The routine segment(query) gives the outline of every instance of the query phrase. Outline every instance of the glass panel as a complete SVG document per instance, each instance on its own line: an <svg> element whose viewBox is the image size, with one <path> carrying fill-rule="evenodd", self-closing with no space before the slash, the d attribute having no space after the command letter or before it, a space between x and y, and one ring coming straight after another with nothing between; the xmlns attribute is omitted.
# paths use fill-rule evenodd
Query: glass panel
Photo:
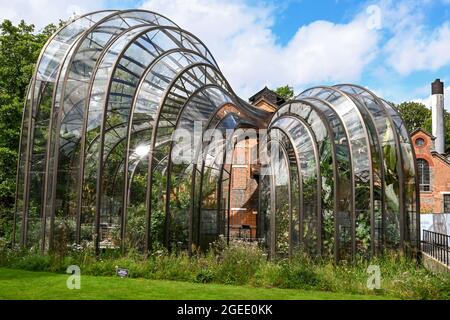
<svg viewBox="0 0 450 320"><path fill-rule="evenodd" d="M260 241L264 244L270 255L270 257L273 257L274 251L272 248L272 236L271 219L273 215L272 212L271 189L271 184L272 174L262 174L260 180L260 210L258 228L259 236L262 240ZM261 172L268 172L272 171L269 165L262 168Z"/></svg>
<svg viewBox="0 0 450 320"><path fill-rule="evenodd" d="M410 136L404 123L397 111L389 104L383 101L384 106L390 114L398 133L400 144L400 151L402 159L402 166L404 182L403 184L404 188L403 194L404 198L404 212L400 211L401 216L400 220L403 225L401 225L400 234L403 233L404 247L407 253L416 254L416 252L420 247L420 234L419 225L420 213L417 207L417 199L416 178L415 157Z"/></svg>
<svg viewBox="0 0 450 320"><path fill-rule="evenodd" d="M288 167L289 168L285 152L282 148L277 148L277 154L271 153L271 160L274 167L274 172L275 176L273 176L275 192L275 221L276 253L277 257L285 257L288 255L290 248L290 220L291 216L290 205L290 186L289 181L290 179ZM271 146L275 146L276 142L272 140Z"/></svg>
<svg viewBox="0 0 450 320"><path fill-rule="evenodd" d="M444 208L443 213L450 213L450 194L445 194L443 195L444 199L443 197Z"/></svg>
<svg viewBox="0 0 450 320"><path fill-rule="evenodd" d="M289 136L293 144L299 158L300 167L302 178L303 202L303 207L300 219L302 224L301 231L301 239L302 247L304 251L313 255L318 254L321 246L319 233L320 225L319 215L321 211L318 205L320 198L320 190L321 188L318 169L318 163L317 144L309 128L302 122L297 119L293 118L282 117L274 121L271 125L272 128L282 128Z"/></svg>
<svg viewBox="0 0 450 320"><path fill-rule="evenodd" d="M354 214L351 220L352 251L343 253L351 258L360 246L356 241L356 236L357 228L361 226L362 221L367 220L367 217L371 217L371 209L373 206L370 199L373 199L372 187L371 147L367 129L364 124L362 116L359 109L350 97L333 88L319 88L312 89L302 93L300 97L317 97L331 103L343 121L350 140L350 148L352 156L352 163L354 186L354 202L355 200Z"/></svg>
<svg viewBox="0 0 450 320"><path fill-rule="evenodd" d="M395 221L395 216L398 216L399 208L399 196L398 189L393 184L398 183L401 174L398 170L398 155L392 121L382 102L374 95L365 89L355 86L346 86L341 86L340 89L355 94L355 97L359 99L370 112L374 120L376 127L376 133L372 132L372 136L378 138L379 143L382 151L378 151L381 157L379 178L376 173L378 169L377 157L372 157L374 170L374 187L375 207L374 218L375 222L374 239L376 248L376 252L379 252L384 248L385 236L386 221ZM397 189L397 193L393 192ZM394 223L394 231L396 229Z"/></svg>
<svg viewBox="0 0 450 320"><path fill-rule="evenodd" d="M137 16L134 12L118 12L99 24L89 32L84 34L76 46L74 46L75 52L67 59L58 83L58 89L55 101L54 113L57 118L57 124L53 126L52 141L57 131L59 133L55 142L58 146L54 155L55 149L53 145L51 155L48 172L54 172L54 157L58 163L57 173L51 174L57 177L56 195L53 194L51 181L46 185L49 191L47 203L51 206L51 199L56 198L56 203L58 207L54 209L57 215L72 225L71 243L76 242L75 233L76 216L78 211L78 184L80 176L80 168L82 148L81 143L84 130L85 109L87 93L89 89L90 81L98 60L106 47L126 29L132 28L139 24L145 23L155 24L156 15L148 12L143 12ZM163 19L164 24L174 25ZM60 100L62 109L59 113ZM57 157L63 152L64 157Z"/></svg>
<svg viewBox="0 0 450 320"><path fill-rule="evenodd" d="M392 163L392 167L395 163L399 178L394 184L393 189L396 195L398 195L398 201L395 205L395 215L393 216L387 215L386 220L386 247L392 249L398 249L402 247L404 238L404 230L401 224L405 223L405 215L404 211L405 205L405 195L404 191L406 184L404 173L405 170L403 162L405 156L402 152L402 141L409 139L406 137L401 137L402 134L401 129L402 126L400 117L398 115L392 107L383 101L383 104L389 115L393 123L397 141L396 140L395 150L391 150L390 159ZM387 196L389 196L389 189L387 192Z"/></svg>
<svg viewBox="0 0 450 320"><path fill-rule="evenodd" d="M36 73L31 86L33 99L31 104L33 118L31 121L31 139L29 149L31 153L29 157L30 173L29 178L30 182L25 191L24 196L29 199L29 210L26 211L29 218L29 224L33 234L30 233L27 239L30 246L37 246L43 239L41 224L39 220L43 218L42 201L43 197L45 172L46 168L46 154L49 131L50 120L52 117L52 108L54 87L60 74L60 67L67 56L72 45L76 42L80 35L99 20L112 12L104 11L81 17L60 29L56 35L52 37L45 47L37 64Z"/></svg>
<svg viewBox="0 0 450 320"><path fill-rule="evenodd" d="M109 80L112 75L114 65L121 52L134 37L149 28L146 26L133 29L125 33L116 39L99 62L94 76L92 82L92 88L88 99L89 103L87 118L87 124L85 138L85 148L84 163L82 203L81 212L81 240L88 241L93 241L96 206L97 201L96 197L98 170L99 149L102 136L101 131L103 127L103 115L107 89ZM110 146L115 145L112 141Z"/></svg>
<svg viewBox="0 0 450 320"><path fill-rule="evenodd" d="M22 127L20 139L18 168L17 171L18 176L17 177L15 212L14 228L14 232L13 236L14 244L19 245L23 244L22 232L23 230L23 221L25 205L24 200L25 177L26 171L26 156L28 143L29 125L31 102L32 98L31 94L32 94L30 87L28 91L24 109L23 114Z"/></svg>
<svg viewBox="0 0 450 320"><path fill-rule="evenodd" d="M420 191L424 192L428 192L431 191L430 186L430 170L429 165L427 161L423 159L417 159L418 171L418 179L420 187Z"/></svg>
<svg viewBox="0 0 450 320"><path fill-rule="evenodd" d="M213 147L215 144L220 145L224 141L216 141L213 139L208 139L203 149L206 153L198 156L207 160L206 169L203 184L203 191L204 199L201 217L209 221L215 221L216 229L209 228L206 233L201 232L201 235L206 237L201 239L202 245L207 245L218 237L220 229L217 225L220 220L217 211L219 209L217 201L213 198L218 196L218 190L206 187L210 186L217 185L220 179L221 161L217 165L215 161L223 157L223 149ZM184 105L181 111L178 128L189 135L197 128L205 132L209 124L209 119L212 114L223 105L228 104L230 100L219 88L211 87L204 87L204 89L198 91L191 96ZM172 154L174 160L178 164L172 164L172 172L169 173L170 177L169 191L180 187L177 184L178 179L185 179L179 173L183 173L190 164L189 161L181 163L175 158L179 156L179 152ZM169 205L171 220L176 219L177 215L183 215L185 204L172 200ZM201 147L196 141L191 141L191 146L190 150L183 150L186 154ZM217 129L222 130L224 138L226 129L232 129L235 127L225 128L221 126ZM174 108L175 104L168 108L176 110L180 107ZM215 206L211 205L214 201Z"/></svg>
<svg viewBox="0 0 450 320"><path fill-rule="evenodd" d="M155 135L155 142L154 153L159 153L163 155L169 154L172 147L171 142L175 124L179 123L178 127L185 129L193 125L193 120L188 116L192 114L193 107L197 109L195 120L199 126L203 126L207 122L208 113L218 107L211 100L205 93L197 93L197 95L204 95L203 99L189 98L203 85L212 85L206 77L195 77L200 72L204 74L214 71L205 67L193 67L186 70L181 74L176 82L172 84L172 89L168 93L165 101L160 110L158 125ZM151 203L157 207L152 207L152 210L161 211L167 216L168 221L175 221L173 214L180 210L176 206L174 209L169 201L169 204L165 203L171 199L165 197L161 198L157 193L155 197ZM186 63L197 58L186 53ZM192 151L199 147L194 143ZM183 110L191 110L186 115ZM171 239L165 239L164 242L171 242ZM184 168L178 168L179 171L184 172ZM170 182L172 178L170 176L166 181ZM166 195L166 188L162 193ZM161 173L157 173L156 176L161 176ZM179 63L184 59L178 59ZM169 192L171 187L169 184L168 188ZM171 203L177 205L177 201ZM222 103L228 102L224 99ZM171 235L171 230L167 232ZM197 235L197 240L201 240ZM214 90L209 94L213 94ZM169 212L166 211L169 207Z"/></svg>
<svg viewBox="0 0 450 320"><path fill-rule="evenodd" d="M319 101L310 100L306 103L295 102L282 108L289 111L284 113L286 115L292 115L300 118L309 124L312 131L317 142L320 168L321 192L321 218L320 216L321 230L322 254L332 257L335 251L335 217L337 211L335 207L335 193L336 187L339 181L339 176L335 176L339 169L336 165L339 160L336 159L335 153L344 133L343 127L336 114L325 104ZM332 126L322 119L330 119ZM347 156L347 164L349 164L349 156ZM336 137L333 142L330 137ZM347 200L349 195L343 195ZM347 213L351 209L347 209Z"/></svg>
<svg viewBox="0 0 450 320"><path fill-rule="evenodd" d="M287 216L286 207L282 211L285 213L282 217L278 216L278 232L282 232L284 235L284 239L279 233L278 240L282 239L283 246L278 242L279 254L284 255L288 253L291 256L301 250L301 243L302 217L301 213L303 210L303 193L299 170L298 156L293 146L289 137L285 132L278 129L271 129L271 135L273 139L276 134L278 141L283 147L282 151L286 155L289 165L289 193L283 196L288 197L289 209ZM280 206L279 202L277 202L277 206ZM288 249L286 251L286 245L288 245Z"/></svg>

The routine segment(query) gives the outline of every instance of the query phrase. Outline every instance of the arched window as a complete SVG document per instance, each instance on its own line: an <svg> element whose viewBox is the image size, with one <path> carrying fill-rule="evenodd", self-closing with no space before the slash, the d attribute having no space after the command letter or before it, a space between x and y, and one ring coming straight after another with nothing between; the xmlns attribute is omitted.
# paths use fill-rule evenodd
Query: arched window
<svg viewBox="0 0 450 320"><path fill-rule="evenodd" d="M416 142L416 146L421 147L425 145L425 140L422 138L418 138L417 140L416 138L415 144Z"/></svg>
<svg viewBox="0 0 450 320"><path fill-rule="evenodd" d="M419 179L420 191L431 191L430 184L430 171L429 164L426 160L422 159L417 159L418 165L418 173Z"/></svg>

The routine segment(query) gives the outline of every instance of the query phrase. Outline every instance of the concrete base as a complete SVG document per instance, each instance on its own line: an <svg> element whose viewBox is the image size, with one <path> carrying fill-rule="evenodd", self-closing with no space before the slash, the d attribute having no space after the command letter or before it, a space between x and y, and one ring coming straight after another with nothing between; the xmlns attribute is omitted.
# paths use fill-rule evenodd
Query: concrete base
<svg viewBox="0 0 450 320"><path fill-rule="evenodd" d="M450 272L450 267L444 264L427 254L422 252L422 259L424 267L428 270L434 273Z"/></svg>

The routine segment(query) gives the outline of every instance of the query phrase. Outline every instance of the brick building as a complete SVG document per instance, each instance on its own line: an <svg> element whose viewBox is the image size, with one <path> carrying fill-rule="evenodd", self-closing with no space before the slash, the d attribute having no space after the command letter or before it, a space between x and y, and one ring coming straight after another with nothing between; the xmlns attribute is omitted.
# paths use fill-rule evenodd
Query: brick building
<svg viewBox="0 0 450 320"><path fill-rule="evenodd" d="M435 151L435 137L431 134L422 129L418 129L411 133L417 159L420 188L421 210L422 213L450 213L450 154L441 154Z"/></svg>
<svg viewBox="0 0 450 320"><path fill-rule="evenodd" d="M450 152L445 151L444 125L443 121L444 115L444 84L438 79L432 85L432 109L433 133L429 133L422 129L417 129L411 133L412 140L416 154L420 189L421 213L450 213Z"/></svg>
<svg viewBox="0 0 450 320"><path fill-rule="evenodd" d="M256 156L255 148L257 148L257 143L256 139L247 139L246 141L237 145L235 150L233 164L231 189L230 200L230 236L238 238L257 238L257 224L259 196L258 182L259 183L258 167L256 159L251 158ZM275 112L281 105L285 103L285 100L266 87L249 99L250 104L269 112Z"/></svg>

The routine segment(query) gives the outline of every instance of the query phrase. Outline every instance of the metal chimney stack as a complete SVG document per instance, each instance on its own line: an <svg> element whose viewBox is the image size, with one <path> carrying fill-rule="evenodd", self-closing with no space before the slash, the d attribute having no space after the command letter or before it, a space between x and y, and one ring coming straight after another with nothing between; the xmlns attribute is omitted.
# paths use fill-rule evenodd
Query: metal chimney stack
<svg viewBox="0 0 450 320"><path fill-rule="evenodd" d="M445 141L444 118L444 83L437 79L432 84L432 96L431 100L432 112L432 135L436 138L435 143L435 151L443 155L445 151Z"/></svg>

